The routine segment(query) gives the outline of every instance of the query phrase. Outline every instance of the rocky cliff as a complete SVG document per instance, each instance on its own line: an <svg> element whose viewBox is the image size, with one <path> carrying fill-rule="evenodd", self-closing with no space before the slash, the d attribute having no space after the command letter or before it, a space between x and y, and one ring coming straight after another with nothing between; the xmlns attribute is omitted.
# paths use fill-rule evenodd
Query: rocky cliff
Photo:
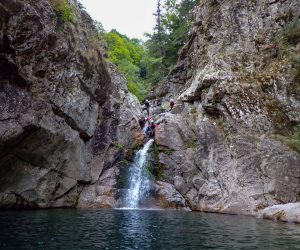
<svg viewBox="0 0 300 250"><path fill-rule="evenodd" d="M281 1L265 0L255 1L239 0L235 1L203 0L197 9L195 24L189 35L189 40L181 50L178 64L171 72L162 86L154 91L153 95L160 104L172 94L177 100L175 108L164 116L164 122L159 125L155 141L159 146L158 163L163 172L163 181L172 184L184 198L188 206L193 210L238 214L256 214L262 209L274 205L300 201L300 63L300 4L298 0Z"/></svg>
<svg viewBox="0 0 300 250"><path fill-rule="evenodd" d="M116 162L122 155L123 150L141 143L143 137L137 119L140 113L138 102L127 90L125 79L113 66L105 61L103 45L97 36L89 16L77 6L76 1L60 5L64 1L46 0L5 0L0 2L0 208L29 207L73 207L78 205L83 207L98 206L114 206L114 187L117 170L114 166Z"/></svg>

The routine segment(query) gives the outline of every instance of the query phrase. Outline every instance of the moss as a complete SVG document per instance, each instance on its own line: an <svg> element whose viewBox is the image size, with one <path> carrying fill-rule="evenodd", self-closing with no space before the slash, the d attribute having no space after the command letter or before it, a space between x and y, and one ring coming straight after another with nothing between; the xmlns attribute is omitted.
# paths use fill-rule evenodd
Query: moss
<svg viewBox="0 0 300 250"><path fill-rule="evenodd" d="M61 21L65 23L69 23L76 24L77 20L75 13L74 15L74 10L72 6L71 7L67 0L51 0L51 4L53 8L58 14Z"/></svg>
<svg viewBox="0 0 300 250"><path fill-rule="evenodd" d="M281 106L281 105L279 101L275 99L272 99L266 103L266 107L267 111L273 122L273 123L276 133L283 135L284 135L288 134L291 128L291 125L289 119L286 115L284 111Z"/></svg>
<svg viewBox="0 0 300 250"><path fill-rule="evenodd" d="M293 64L295 71L295 80L297 83L300 83L300 57L298 58L294 58ZM299 84L297 85L299 88Z"/></svg>
<svg viewBox="0 0 300 250"><path fill-rule="evenodd" d="M293 129L293 133L292 134L287 136L278 135L274 136L281 141L283 143L293 150L299 153L300 153L300 126L298 126Z"/></svg>
<svg viewBox="0 0 300 250"><path fill-rule="evenodd" d="M299 82L300 75L299 50L298 52L296 46L300 41L300 23L299 19L294 19L285 25L270 42L265 40L266 34L262 33L258 34L256 41L256 45L264 48L264 56L262 61L261 55L258 57L247 58L247 56L243 55L236 61L242 63L242 66L238 64L233 66L233 71L238 72L241 81L252 83L257 83L263 90L269 88L274 82L279 85L280 85L282 81L281 79L283 75L288 75L295 74L295 80ZM254 61L259 69L249 73L246 69L249 61ZM292 64L294 67L294 73L289 71Z"/></svg>
<svg viewBox="0 0 300 250"><path fill-rule="evenodd" d="M195 114L197 111L196 107L192 107L190 111L192 113L190 114Z"/></svg>
<svg viewBox="0 0 300 250"><path fill-rule="evenodd" d="M283 27L281 31L277 34L276 39L280 45L286 48L292 45L297 45L300 41L300 20L298 19L294 19Z"/></svg>
<svg viewBox="0 0 300 250"><path fill-rule="evenodd" d="M159 147L156 143L154 143L152 148L154 155L154 157L158 158L160 152Z"/></svg>
<svg viewBox="0 0 300 250"><path fill-rule="evenodd" d="M152 176L157 180L162 180L166 177L165 176L164 172L165 166L163 163L159 162L159 155L160 153L164 153L168 155L171 155L174 151L173 149L160 147L156 144L153 144L152 151L151 150L152 157L152 161L149 162L150 166L149 164L148 169Z"/></svg>
<svg viewBox="0 0 300 250"><path fill-rule="evenodd" d="M148 174L154 178L156 179L154 180L163 180L164 176L165 178L164 169L165 168L164 164L160 163L159 164L155 164L155 165L150 162L148 162L146 166L146 171L147 169Z"/></svg>
<svg viewBox="0 0 300 250"><path fill-rule="evenodd" d="M125 159L131 162L134 160L135 155L136 151L139 151L137 150L141 149L141 145L137 144L133 146L133 147L129 149L128 148L126 152Z"/></svg>
<svg viewBox="0 0 300 250"><path fill-rule="evenodd" d="M291 139L287 141L287 145L292 149L298 152L299 154L300 152L300 139Z"/></svg>
<svg viewBox="0 0 300 250"><path fill-rule="evenodd" d="M72 205L73 208L76 208L78 205L79 199L79 195L76 195L73 200Z"/></svg>
<svg viewBox="0 0 300 250"><path fill-rule="evenodd" d="M129 165L131 163L125 159L121 160L119 163L120 167L125 167Z"/></svg>
<svg viewBox="0 0 300 250"><path fill-rule="evenodd" d="M297 151L299 154L300 152L300 126L298 126L294 128L294 131L291 137L289 138L288 145L289 146L293 149Z"/></svg>
<svg viewBox="0 0 300 250"><path fill-rule="evenodd" d="M189 148L195 149L199 146L198 139L196 137L193 137L191 141L186 145L188 149Z"/></svg>
<svg viewBox="0 0 300 250"><path fill-rule="evenodd" d="M116 187L120 189L127 188L128 188L129 184L128 180L129 178L129 170L130 162L124 159L120 161L116 164L119 166L119 175L118 175Z"/></svg>
<svg viewBox="0 0 300 250"><path fill-rule="evenodd" d="M122 150L124 149L124 145L120 143L117 143L115 146L117 149Z"/></svg>
<svg viewBox="0 0 300 250"><path fill-rule="evenodd" d="M158 165L156 169L157 173L156 171L156 179L159 180L163 180L165 177L164 171L165 167L165 165L161 163L159 164Z"/></svg>
<svg viewBox="0 0 300 250"><path fill-rule="evenodd" d="M230 133L229 132L228 124L220 117L216 119L216 124L218 128L222 131L225 136L225 137L229 136Z"/></svg>
<svg viewBox="0 0 300 250"><path fill-rule="evenodd" d="M170 155L175 151L173 149L167 148L163 148L165 149L161 149L160 152L165 153L166 155Z"/></svg>

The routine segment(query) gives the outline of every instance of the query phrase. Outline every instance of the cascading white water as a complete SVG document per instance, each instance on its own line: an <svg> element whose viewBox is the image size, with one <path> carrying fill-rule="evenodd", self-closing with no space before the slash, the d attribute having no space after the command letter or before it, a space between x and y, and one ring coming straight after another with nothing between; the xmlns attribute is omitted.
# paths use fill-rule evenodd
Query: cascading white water
<svg viewBox="0 0 300 250"><path fill-rule="evenodd" d="M130 176L129 183L130 185L125 197L125 207L128 208L138 208L139 202L140 199L146 195L150 188L150 182L148 173L146 169L147 159L148 152L154 140L150 139L144 146L141 150L138 151L134 159L134 161L130 169Z"/></svg>

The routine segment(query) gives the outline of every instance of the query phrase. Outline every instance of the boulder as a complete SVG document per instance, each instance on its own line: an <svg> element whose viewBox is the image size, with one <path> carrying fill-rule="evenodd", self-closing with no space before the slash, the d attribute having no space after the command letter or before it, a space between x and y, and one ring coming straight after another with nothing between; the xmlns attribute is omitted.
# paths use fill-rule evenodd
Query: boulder
<svg viewBox="0 0 300 250"><path fill-rule="evenodd" d="M266 208L261 211L260 212L261 217L266 219L270 219L278 221L291 222L300 223L300 204L299 202L297 203L289 203L280 205L276 205L272 206Z"/></svg>

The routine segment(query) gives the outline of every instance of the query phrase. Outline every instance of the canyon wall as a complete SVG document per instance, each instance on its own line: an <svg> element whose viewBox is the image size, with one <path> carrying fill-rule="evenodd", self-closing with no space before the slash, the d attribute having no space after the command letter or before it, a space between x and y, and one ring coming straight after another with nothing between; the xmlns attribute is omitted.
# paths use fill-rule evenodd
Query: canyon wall
<svg viewBox="0 0 300 250"><path fill-rule="evenodd" d="M85 11L79 8L76 0L67 5L59 5L59 1L5 0L0 2L0 208L50 207L101 206L114 206L114 185L118 172L114 165L122 156L124 149L139 145L144 138L138 123L140 108L137 99L128 92L125 78L116 70L115 66L106 61L105 45L98 37L92 20Z"/></svg>
<svg viewBox="0 0 300 250"><path fill-rule="evenodd" d="M159 125L155 141L159 146L158 163L163 172L163 181L173 185L185 199L188 207L194 210L238 214L257 214L261 209L274 205L300 201L300 67L300 5L299 1L273 1L269 0L255 1L239 0L235 1L203 0L195 11L196 17L195 23L189 35L189 40L180 51L178 63L172 70L164 83L153 92L152 96L157 99L153 102L162 103L172 96L176 99L175 108L163 116L164 122Z"/></svg>

